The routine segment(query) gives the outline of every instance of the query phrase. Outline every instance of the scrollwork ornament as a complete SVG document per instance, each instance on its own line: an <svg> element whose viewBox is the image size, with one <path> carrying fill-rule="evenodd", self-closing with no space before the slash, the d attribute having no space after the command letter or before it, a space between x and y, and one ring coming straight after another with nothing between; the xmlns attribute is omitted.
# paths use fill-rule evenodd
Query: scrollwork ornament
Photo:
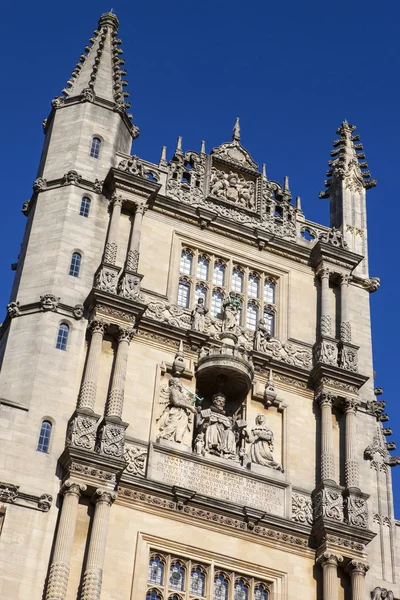
<svg viewBox="0 0 400 600"><path fill-rule="evenodd" d="M292 520L301 523L306 523L312 525L313 521L313 517L312 506L311 498L293 491L292 496Z"/></svg>

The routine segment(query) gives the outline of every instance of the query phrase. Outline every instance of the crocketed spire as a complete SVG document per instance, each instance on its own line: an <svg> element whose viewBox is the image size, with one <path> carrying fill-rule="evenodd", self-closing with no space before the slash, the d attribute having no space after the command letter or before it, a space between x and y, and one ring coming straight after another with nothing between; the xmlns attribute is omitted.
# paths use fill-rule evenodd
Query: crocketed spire
<svg viewBox="0 0 400 600"><path fill-rule="evenodd" d="M67 100L78 98L88 101L104 101L108 104L112 104L113 108L123 115L131 105L126 100L130 93L124 89L128 85L128 81L122 78L127 75L123 67L125 61L121 57L124 51L120 48L121 40L117 37L119 22L115 14L110 12L102 15L99 20L98 26L85 49L73 71L71 77L68 81L63 93ZM129 119L133 115L126 115ZM132 133L136 138L138 134ZM135 133L137 128L133 127Z"/></svg>
<svg viewBox="0 0 400 600"><path fill-rule="evenodd" d="M332 183L335 178L343 179L351 177L357 180L360 187L367 189L375 187L377 183L376 179L371 179L370 173L364 152L362 144L354 142L359 142L360 138L359 134L353 135L356 127L345 121L339 126L337 133L341 137L333 142L334 149L330 153L333 159L328 162L330 168L327 172L328 179L325 182L326 190L320 191L319 198L329 198L331 193L331 187Z"/></svg>

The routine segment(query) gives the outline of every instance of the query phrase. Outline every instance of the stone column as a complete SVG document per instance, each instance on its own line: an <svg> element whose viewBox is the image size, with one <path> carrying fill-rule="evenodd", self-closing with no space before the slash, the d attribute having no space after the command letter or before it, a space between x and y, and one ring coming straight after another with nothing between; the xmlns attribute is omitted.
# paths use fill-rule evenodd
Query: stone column
<svg viewBox="0 0 400 600"><path fill-rule="evenodd" d="M366 574L369 569L369 565L353 560L347 565L347 571L351 573L352 600L365 600L365 578Z"/></svg>
<svg viewBox="0 0 400 600"><path fill-rule="evenodd" d="M102 577L107 538L110 508L117 495L115 492L111 492L101 489L97 489L95 493L95 507L86 566L83 578L82 592L80 598L82 600L99 600L101 592Z"/></svg>
<svg viewBox="0 0 400 600"><path fill-rule="evenodd" d="M332 331L332 325L330 313L329 308L329 277L330 273L328 268L324 268L320 270L321 286L321 308L320 331L321 335L331 336Z"/></svg>
<svg viewBox="0 0 400 600"><path fill-rule="evenodd" d="M346 274L341 274L340 287L341 311L340 337L341 341L346 342L351 342L351 325L349 319L348 293L349 289L350 276Z"/></svg>
<svg viewBox="0 0 400 600"><path fill-rule="evenodd" d="M121 418L122 416L126 375L129 345L134 333L134 331L130 329L119 327L117 341L118 342L111 386L107 402L106 416L111 417L109 416Z"/></svg>
<svg viewBox="0 0 400 600"><path fill-rule="evenodd" d="M135 273L138 271L138 267L140 252L140 245L142 224L143 218L146 208L144 204L138 204L136 208L129 250L128 250L125 270Z"/></svg>
<svg viewBox="0 0 400 600"><path fill-rule="evenodd" d="M356 440L356 413L358 404L358 400L354 398L347 398L344 400L345 420L345 482L347 488L359 488L359 470L357 457Z"/></svg>
<svg viewBox="0 0 400 600"><path fill-rule="evenodd" d="M323 570L323 600L338 600L338 574L337 572L338 564L343 561L342 557L326 551L319 559Z"/></svg>
<svg viewBox="0 0 400 600"><path fill-rule="evenodd" d="M56 537L54 551L50 568L49 576L46 593L46 600L64 600L66 596L70 567L70 563L78 509L79 499L81 492L86 490L86 486L78 483L71 480L67 480L62 487L60 493L64 495Z"/></svg>
<svg viewBox="0 0 400 600"><path fill-rule="evenodd" d="M116 263L118 244L118 238L120 219L121 212L123 201L121 197L117 197L115 196L112 200L112 207L109 230L105 247L104 258L103 260L105 263L114 265Z"/></svg>
<svg viewBox="0 0 400 600"><path fill-rule="evenodd" d="M88 325L91 332L91 338L84 375L80 390L78 402L78 408L85 408L93 410L95 405L99 367L103 338L105 331L106 325L103 321L95 320Z"/></svg>
<svg viewBox="0 0 400 600"><path fill-rule="evenodd" d="M101 454L118 458L123 456L124 450L125 431L128 425L122 421L123 406L129 345L134 333L133 329L119 328L117 349L110 391L107 401L106 414L100 428L99 442Z"/></svg>
<svg viewBox="0 0 400 600"><path fill-rule="evenodd" d="M321 408L321 477L322 481L329 480L336 482L335 475L333 442L332 421L332 412L333 398L329 392L321 392L317 399L318 402Z"/></svg>

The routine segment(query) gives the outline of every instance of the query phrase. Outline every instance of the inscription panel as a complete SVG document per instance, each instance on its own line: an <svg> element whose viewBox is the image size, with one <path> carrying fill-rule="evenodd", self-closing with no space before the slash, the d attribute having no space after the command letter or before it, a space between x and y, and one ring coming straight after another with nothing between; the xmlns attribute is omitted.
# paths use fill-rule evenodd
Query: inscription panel
<svg viewBox="0 0 400 600"><path fill-rule="evenodd" d="M284 516L285 492L282 488L253 478L223 470L223 467L216 467L189 460L176 456L154 451L150 474L151 478L169 485L174 485L198 492L198 493L224 500L243 506L247 506L276 515Z"/></svg>

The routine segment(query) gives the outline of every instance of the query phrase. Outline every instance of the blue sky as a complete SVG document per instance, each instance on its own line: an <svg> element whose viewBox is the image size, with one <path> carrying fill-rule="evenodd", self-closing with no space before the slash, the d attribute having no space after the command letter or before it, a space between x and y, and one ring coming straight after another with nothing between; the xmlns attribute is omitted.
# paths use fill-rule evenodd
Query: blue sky
<svg viewBox="0 0 400 600"><path fill-rule="evenodd" d="M288 174L293 195L300 195L306 218L328 225L330 201L318 199L318 190L322 189L335 131L344 118L355 125L363 143L372 176L378 178L378 187L368 193L370 273L381 278L381 289L371 296L376 385L383 387L394 442L400 427L397 387L400 329L397 309L400 284L395 260L399 242L399 213L397 159L400 122L399 111L400 2L352 2L341 0L329 4L320 0L282 0L275 2L256 0L211 0L202 3L150 0L141 3L121 0L56 3L45 0L36 3L7 3L2 8L2 40L9 54L2 67L3 91L1 96L3 181L0 268L2 275L0 302L4 313L13 278L10 266L17 258L26 218L19 212L24 201L30 197L43 141L41 122L48 114L52 97L59 95L102 13L112 8L119 18L134 118L142 133L134 145L134 153L157 162L162 144L167 146L170 158L178 135L183 136L184 149L198 149L203 138L208 150L229 139L236 115L241 117L242 142L259 164L266 162L269 178L281 181ZM392 470L397 495L396 512L400 517L400 466Z"/></svg>

